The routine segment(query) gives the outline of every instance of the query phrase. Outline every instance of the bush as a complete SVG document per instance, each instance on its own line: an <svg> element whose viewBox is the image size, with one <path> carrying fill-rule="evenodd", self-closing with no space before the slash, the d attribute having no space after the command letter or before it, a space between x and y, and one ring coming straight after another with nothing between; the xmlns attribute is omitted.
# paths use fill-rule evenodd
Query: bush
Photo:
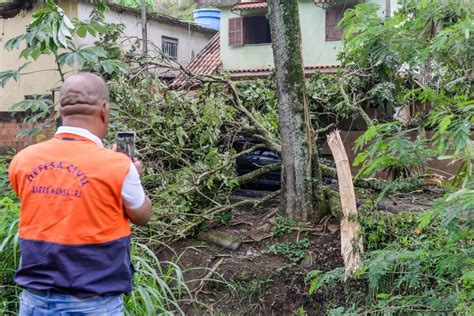
<svg viewBox="0 0 474 316"><path fill-rule="evenodd" d="M364 304L355 303L350 309L338 308L338 313L349 312L390 315L398 314L435 313L442 314L446 313L469 314L474 313L474 263L472 259L474 255L473 233L474 205L474 183L471 182L467 187L450 194L435 203L436 207L428 212L415 214L406 213L393 215L386 215L382 225L373 218L369 221L361 221L369 247L363 265L356 273L355 277L368 282L369 292ZM344 271L340 268L324 274L311 271L312 284L309 293L313 293L320 288L331 288L342 280Z"/></svg>
<svg viewBox="0 0 474 316"><path fill-rule="evenodd" d="M0 314L8 314L16 312L18 308L18 296L21 289L14 284L13 277L19 262L19 248L17 226L18 228L19 204L14 193L9 186L7 169L5 160L0 160L0 250L0 289L1 293L0 298Z"/></svg>

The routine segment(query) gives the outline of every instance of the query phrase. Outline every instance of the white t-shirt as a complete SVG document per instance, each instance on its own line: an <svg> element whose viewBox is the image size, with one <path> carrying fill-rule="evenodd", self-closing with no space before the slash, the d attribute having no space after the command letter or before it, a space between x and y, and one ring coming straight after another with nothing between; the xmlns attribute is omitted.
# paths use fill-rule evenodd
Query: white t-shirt
<svg viewBox="0 0 474 316"><path fill-rule="evenodd" d="M145 193L137 170L135 166L132 162L128 173L124 181L121 192L125 207L131 210L135 210L142 206L145 200ZM66 126L60 126L57 131L55 135L65 133L77 135L88 139L96 143L99 147L104 147L104 146L100 138L90 132L89 130L81 128Z"/></svg>

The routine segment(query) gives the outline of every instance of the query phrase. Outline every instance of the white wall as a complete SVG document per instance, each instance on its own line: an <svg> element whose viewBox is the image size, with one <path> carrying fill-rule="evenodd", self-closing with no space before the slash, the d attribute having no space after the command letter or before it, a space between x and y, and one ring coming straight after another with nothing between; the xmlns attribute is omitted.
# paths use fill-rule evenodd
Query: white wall
<svg viewBox="0 0 474 316"><path fill-rule="evenodd" d="M303 49L303 60L305 65L335 65L339 64L337 57L343 46L342 41L326 41L325 34L325 10L320 6L316 6L313 0L299 0L299 16L302 35ZM222 68L226 70L273 67L273 57L271 44L267 44L236 46L229 46L228 41L228 19L240 16L231 11L231 7L222 8L221 25L221 38L220 36ZM379 15L385 16L385 10L386 0L366 0L369 2L376 3L380 6ZM392 14L399 6L396 0L390 0Z"/></svg>
<svg viewBox="0 0 474 316"><path fill-rule="evenodd" d="M178 62L185 65L189 64L193 57L198 54L214 34L210 32L205 32L193 30L190 26L169 24L150 19L148 22L148 40L161 49L161 38L164 36L178 39ZM142 31L141 29L140 16L132 12L119 12L114 9L106 12L105 20L110 23L121 23L125 25L124 36L129 37L141 38ZM83 20L88 19L90 14L93 9L93 5L89 3L79 2L78 15L78 19ZM79 39L79 44L90 44L95 40L91 38ZM125 48L131 44L130 40L125 43Z"/></svg>

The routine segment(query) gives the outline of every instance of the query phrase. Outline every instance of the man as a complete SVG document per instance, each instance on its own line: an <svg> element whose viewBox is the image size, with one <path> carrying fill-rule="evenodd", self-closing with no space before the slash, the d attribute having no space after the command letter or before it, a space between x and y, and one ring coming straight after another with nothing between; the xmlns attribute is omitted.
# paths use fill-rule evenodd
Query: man
<svg viewBox="0 0 474 316"><path fill-rule="evenodd" d="M151 204L142 187L139 175L143 171L139 161L132 161L125 155L103 147L102 141L106 134L109 120L109 99L108 90L103 80L92 74L82 73L69 77L61 87L60 113L64 126L60 127L52 139L29 147L18 153L11 162L9 175L12 186L17 193L21 203L19 228L21 251L21 264L15 276L16 283L24 289L20 297L20 316L53 315L123 315L122 294L131 293L133 268L130 262L130 222L144 226L150 219Z"/></svg>

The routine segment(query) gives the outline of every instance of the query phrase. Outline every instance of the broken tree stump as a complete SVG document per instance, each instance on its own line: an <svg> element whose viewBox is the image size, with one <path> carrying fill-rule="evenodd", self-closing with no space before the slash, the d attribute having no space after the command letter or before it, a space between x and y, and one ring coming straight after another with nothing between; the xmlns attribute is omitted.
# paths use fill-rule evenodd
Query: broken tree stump
<svg viewBox="0 0 474 316"><path fill-rule="evenodd" d="M347 154L340 136L339 131L335 131L328 136L328 144L335 161L336 165L337 174L342 211L341 226L341 253L343 257L345 268L345 280L351 275L363 264L359 254L363 252L363 245L358 235L360 224L351 220L357 213L357 209L355 193L353 184L351 171Z"/></svg>

